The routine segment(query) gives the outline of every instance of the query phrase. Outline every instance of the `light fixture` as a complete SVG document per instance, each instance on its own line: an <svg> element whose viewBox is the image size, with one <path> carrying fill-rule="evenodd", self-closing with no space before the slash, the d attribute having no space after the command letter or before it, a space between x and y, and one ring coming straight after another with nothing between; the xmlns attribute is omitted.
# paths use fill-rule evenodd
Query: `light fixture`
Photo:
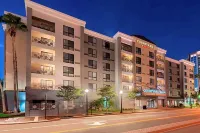
<svg viewBox="0 0 200 133"><path fill-rule="evenodd" d="M119 93L122 94L123 94L123 91L121 89Z"/></svg>
<svg viewBox="0 0 200 133"><path fill-rule="evenodd" d="M87 89L85 89L85 92L88 93L90 91Z"/></svg>

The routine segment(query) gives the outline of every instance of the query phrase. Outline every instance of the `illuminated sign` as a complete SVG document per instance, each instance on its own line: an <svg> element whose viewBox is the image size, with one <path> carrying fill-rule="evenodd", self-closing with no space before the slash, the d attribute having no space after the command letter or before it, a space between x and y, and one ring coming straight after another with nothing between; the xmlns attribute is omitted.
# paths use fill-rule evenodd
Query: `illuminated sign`
<svg viewBox="0 0 200 133"><path fill-rule="evenodd" d="M135 41L139 43L143 45L141 46L147 46L151 48L153 48L155 47L151 44L138 40Z"/></svg>
<svg viewBox="0 0 200 133"><path fill-rule="evenodd" d="M143 92L152 93L165 94L166 92L162 90L158 89L144 89Z"/></svg>

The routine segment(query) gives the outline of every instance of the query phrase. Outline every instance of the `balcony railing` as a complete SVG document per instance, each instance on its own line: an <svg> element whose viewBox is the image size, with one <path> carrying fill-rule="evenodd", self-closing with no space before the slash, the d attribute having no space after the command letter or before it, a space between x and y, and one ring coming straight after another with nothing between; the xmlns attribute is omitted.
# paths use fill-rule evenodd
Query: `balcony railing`
<svg viewBox="0 0 200 133"><path fill-rule="evenodd" d="M132 83L132 80L131 79L123 78L122 77L122 82Z"/></svg>
<svg viewBox="0 0 200 133"><path fill-rule="evenodd" d="M132 73L133 72L132 69L122 68L122 71L125 72L131 72Z"/></svg>
<svg viewBox="0 0 200 133"><path fill-rule="evenodd" d="M157 60L163 62L164 62L164 59L160 58L157 57Z"/></svg>
<svg viewBox="0 0 200 133"><path fill-rule="evenodd" d="M54 71L42 70L32 70L31 73L33 73L45 75L54 75Z"/></svg>
<svg viewBox="0 0 200 133"><path fill-rule="evenodd" d="M47 38L41 37L42 38L32 36L32 42L34 42L42 44L47 46L54 47L54 43L55 44L53 40Z"/></svg>
<svg viewBox="0 0 200 133"><path fill-rule="evenodd" d="M162 70L164 70L164 67L158 66L157 65L157 69Z"/></svg>
<svg viewBox="0 0 200 133"><path fill-rule="evenodd" d="M30 86L34 89L39 89L52 90L54 89L54 86L52 85L47 86L49 85L42 85L38 83L37 84L33 84Z"/></svg>
<svg viewBox="0 0 200 133"><path fill-rule="evenodd" d="M127 57L122 56L122 60L125 61L132 62L133 60Z"/></svg>
<svg viewBox="0 0 200 133"><path fill-rule="evenodd" d="M32 52L32 57L35 58L44 60L53 61L53 55L49 54L45 54L34 52Z"/></svg>

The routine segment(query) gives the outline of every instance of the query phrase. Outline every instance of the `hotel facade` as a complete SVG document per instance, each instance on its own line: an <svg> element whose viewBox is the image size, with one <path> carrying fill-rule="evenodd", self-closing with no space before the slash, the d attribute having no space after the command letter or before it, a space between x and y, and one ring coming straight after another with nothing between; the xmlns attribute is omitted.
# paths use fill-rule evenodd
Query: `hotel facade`
<svg viewBox="0 0 200 133"><path fill-rule="evenodd" d="M18 61L19 93L20 110L26 111L26 115L43 115L42 105L44 104L45 95L49 96L47 101L53 105L48 109L50 115L56 115L59 108L59 113L64 112L65 104L60 98L56 97L56 93L59 87L68 85L84 89L89 89L88 98L90 102L98 98L97 92L99 88L109 85L113 87L117 95L115 102L116 107L120 107L120 102L119 91L123 90L123 108L133 108L133 101L128 99L127 95L130 90L137 89L140 93L135 102L136 108L141 109L145 106L148 108L159 108L169 106L177 106L181 103L185 102L191 93L195 93L194 88L194 74L192 74L194 64L188 61L184 60L177 61L166 57L167 51L159 47L153 42L141 35L127 35L118 31L113 37L109 37L85 28L86 22L54 10L29 0L25 0L26 10L26 17L21 17L23 22L27 24L28 32L17 32L16 43ZM5 86L4 91L7 103L7 110L13 110L13 76L11 39L6 33L5 35ZM83 97L71 103L71 113L84 113L85 109L85 98ZM7 29L7 25L3 25L5 33Z"/></svg>

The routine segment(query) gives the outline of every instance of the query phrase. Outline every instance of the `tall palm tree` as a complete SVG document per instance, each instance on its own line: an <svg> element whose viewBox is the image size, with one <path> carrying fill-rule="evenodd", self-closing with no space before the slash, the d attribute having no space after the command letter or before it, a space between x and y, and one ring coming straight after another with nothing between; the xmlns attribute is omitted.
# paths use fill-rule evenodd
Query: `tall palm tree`
<svg viewBox="0 0 200 133"><path fill-rule="evenodd" d="M4 113L6 111L5 102L4 91L3 90L4 84L4 80L2 79L0 79L0 89L1 95L2 105L2 109Z"/></svg>
<svg viewBox="0 0 200 133"><path fill-rule="evenodd" d="M6 24L7 28L6 33L7 31L7 35L8 33L12 39L12 48L13 64L13 70L14 74L13 77L14 85L13 83L14 91L14 112L18 112L21 110L19 110L18 93L18 76L17 59L17 54L15 40L17 33L17 31L21 31L25 32L27 31L27 27L21 20L21 18L10 13L6 14L5 14L1 16L0 17L0 23L2 23Z"/></svg>

